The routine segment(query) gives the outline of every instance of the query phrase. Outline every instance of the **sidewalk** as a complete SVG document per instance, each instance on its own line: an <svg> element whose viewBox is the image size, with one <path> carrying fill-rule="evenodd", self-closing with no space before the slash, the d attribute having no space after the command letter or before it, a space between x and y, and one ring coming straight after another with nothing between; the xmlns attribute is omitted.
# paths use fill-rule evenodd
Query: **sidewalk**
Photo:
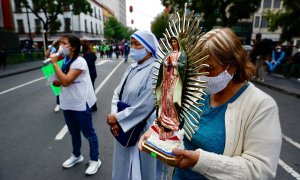
<svg viewBox="0 0 300 180"><path fill-rule="evenodd" d="M253 81L253 83L265 86L267 87L278 91L295 97L300 98L300 81L299 81L295 78L286 79L285 77L279 74L265 74L265 81L263 82L259 82ZM40 69L42 66L42 60L40 61L34 61L11 65L7 65L7 66L6 70L0 69L0 78L2 78L26 72L33 70Z"/></svg>

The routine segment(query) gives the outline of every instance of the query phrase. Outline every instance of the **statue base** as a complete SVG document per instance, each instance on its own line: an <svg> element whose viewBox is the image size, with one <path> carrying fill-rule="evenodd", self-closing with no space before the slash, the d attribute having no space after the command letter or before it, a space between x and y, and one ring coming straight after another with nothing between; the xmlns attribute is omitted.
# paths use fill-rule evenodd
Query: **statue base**
<svg viewBox="0 0 300 180"><path fill-rule="evenodd" d="M167 164L171 166L176 166L179 162L181 158L177 156L168 154L158 149L152 145L147 142L147 140L145 140L142 145L143 149L142 150L148 153L153 157L158 159Z"/></svg>
<svg viewBox="0 0 300 180"><path fill-rule="evenodd" d="M175 131L173 136L168 138L164 140L159 139L159 135L157 130L153 124L150 128L151 132L151 136L143 142L142 146L144 146L142 150L148 153L152 156L159 159L160 160L167 164L173 166L177 166L179 159L180 161L180 157L176 156L172 153L172 149L177 148L184 149L183 140L184 132L183 130Z"/></svg>

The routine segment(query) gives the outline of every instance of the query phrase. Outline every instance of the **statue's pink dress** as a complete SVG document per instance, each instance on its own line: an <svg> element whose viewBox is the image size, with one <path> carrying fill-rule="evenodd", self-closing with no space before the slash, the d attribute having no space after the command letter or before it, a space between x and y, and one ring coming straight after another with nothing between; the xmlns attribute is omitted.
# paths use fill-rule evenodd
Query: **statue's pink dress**
<svg viewBox="0 0 300 180"><path fill-rule="evenodd" d="M163 126L169 129L171 129L171 132L165 132L160 128L156 124L156 128L158 128L160 133L160 139L164 140L165 139L173 135L173 132L179 130L179 125L180 123L178 118L178 114L177 112L173 101L174 89L179 78L178 72L176 76L174 73L176 67L177 69L177 61L180 54L181 53L177 51L173 51L169 56L168 58L172 59L172 64L168 64L166 59L164 64L163 71L162 89L161 102L161 112L159 118L158 116L158 120L161 124Z"/></svg>

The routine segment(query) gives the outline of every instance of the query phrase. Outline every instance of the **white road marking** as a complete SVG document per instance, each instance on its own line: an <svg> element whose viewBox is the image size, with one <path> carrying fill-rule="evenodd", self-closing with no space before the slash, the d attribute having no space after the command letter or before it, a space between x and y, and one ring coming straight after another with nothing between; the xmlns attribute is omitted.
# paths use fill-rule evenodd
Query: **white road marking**
<svg viewBox="0 0 300 180"><path fill-rule="evenodd" d="M297 179L298 180L300 180L300 174L293 169L293 168L288 165L283 161L280 158L278 164L287 172ZM296 148L300 149L300 144L295 141L289 137L283 134L282 135L283 139L296 147Z"/></svg>
<svg viewBox="0 0 300 180"><path fill-rule="evenodd" d="M55 140L59 140L63 139L63 138L68 131L67 125L64 125L64 126L60 131L55 137Z"/></svg>
<svg viewBox="0 0 300 180"><path fill-rule="evenodd" d="M105 84L108 80L118 68L123 62L122 60L111 72L102 82L96 89L95 91L95 95L96 93L97 95L100 90ZM63 139L63 138L68 131L67 126L65 125L56 136L55 139L55 140L59 140ZM102 65L104 63L103 61Z"/></svg>
<svg viewBox="0 0 300 180"><path fill-rule="evenodd" d="M278 164L286 171L298 180L300 180L300 174L293 169L289 166L283 161L280 159L279 160Z"/></svg>
<svg viewBox="0 0 300 180"><path fill-rule="evenodd" d="M26 83L20 85L9 89L4 91L0 92L0 95L7 93L14 90L22 87L33 83L40 80L45 79L45 77L41 77L41 78L36 79Z"/></svg>
<svg viewBox="0 0 300 180"><path fill-rule="evenodd" d="M96 95L104 85L113 74L117 69L123 62L122 60L111 72L102 82L96 89L95 91Z"/></svg>
<svg viewBox="0 0 300 180"><path fill-rule="evenodd" d="M282 135L283 139L290 143L299 149L300 149L300 144L295 141L287 136L283 134Z"/></svg>
<svg viewBox="0 0 300 180"><path fill-rule="evenodd" d="M112 62L112 60L101 60L95 64L97 65L95 66L99 66L107 62Z"/></svg>

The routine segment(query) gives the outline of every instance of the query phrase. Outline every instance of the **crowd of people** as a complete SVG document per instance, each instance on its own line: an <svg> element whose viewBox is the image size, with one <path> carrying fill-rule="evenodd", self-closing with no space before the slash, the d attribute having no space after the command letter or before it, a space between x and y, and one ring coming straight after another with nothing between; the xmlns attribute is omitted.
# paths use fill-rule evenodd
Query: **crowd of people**
<svg viewBox="0 0 300 180"><path fill-rule="evenodd" d="M256 73L255 72L254 80L264 82L265 71L267 74L271 74L275 72L279 73L285 76L286 78L295 77L300 79L300 69L299 54L297 55L298 51L294 53L294 49L300 49L300 45L294 47L290 41L285 45L279 42L275 43L271 40L266 38L263 39L261 33L256 34L256 38L253 43L253 48L249 55L251 62L255 65L255 69Z"/></svg>
<svg viewBox="0 0 300 180"><path fill-rule="evenodd" d="M255 77L264 78L256 71L266 64L268 54L264 54L260 48L261 37L258 36L251 54L254 58L255 67L251 62L249 57L235 33L229 28L218 28L207 32L199 41L199 45L196 51L201 52L206 48L205 55L209 56L204 62L210 66L203 68L199 73L208 71L208 75L198 75L198 81L207 81L207 88L203 97L198 104L203 113L200 118L195 116L201 127L194 130L195 134L191 140L184 138L185 149L173 149L173 153L180 158L172 174L172 179L271 179L275 177L281 146L281 131L277 104L274 99L256 87L249 81ZM94 84L97 74L95 63L97 58L96 53L100 53L100 57L112 57L112 52L116 52L116 58L123 55L127 63L129 52L133 62L126 70L120 82L114 91L111 104L111 111L107 116L107 124L113 136L118 136L122 131L126 132L142 121L146 122L139 140L135 145L123 147L118 141L114 141L112 176L113 180L125 179L150 180L161 179L165 172L167 165L143 151L142 142L152 133L149 129L157 117L155 97L152 91L154 80L153 76L154 66L160 65L156 62L159 43L153 33L149 31L137 31L130 36L130 43L105 45L93 45L85 39L81 41L76 35L64 35L56 42L49 46L49 56L53 65L57 79L52 83L62 88L59 97L59 103L71 136L72 146L71 156L61 165L65 168L70 168L84 160L81 151L81 132L89 143L90 153L90 162L85 172L88 176L95 174L101 165L99 149L100 141L93 124L92 112L97 110ZM274 49L271 64L268 70L273 72L275 64L282 63L280 51ZM178 59L174 58L171 66L166 66L173 77ZM119 109L120 103L127 105L123 110ZM63 59L62 68L58 64L59 59ZM193 115L193 109L187 109L187 113ZM293 55L299 59L300 51L299 47L299 54ZM171 62L161 62L167 65ZM169 86L161 86L165 88Z"/></svg>
<svg viewBox="0 0 300 180"><path fill-rule="evenodd" d="M100 58L102 58L106 56L108 58L112 58L114 53L116 57L118 60L120 56L125 58L125 62L127 62L130 49L130 47L126 40L124 42L116 43L104 44L106 43L97 44L93 45L93 48L95 52L100 54Z"/></svg>

